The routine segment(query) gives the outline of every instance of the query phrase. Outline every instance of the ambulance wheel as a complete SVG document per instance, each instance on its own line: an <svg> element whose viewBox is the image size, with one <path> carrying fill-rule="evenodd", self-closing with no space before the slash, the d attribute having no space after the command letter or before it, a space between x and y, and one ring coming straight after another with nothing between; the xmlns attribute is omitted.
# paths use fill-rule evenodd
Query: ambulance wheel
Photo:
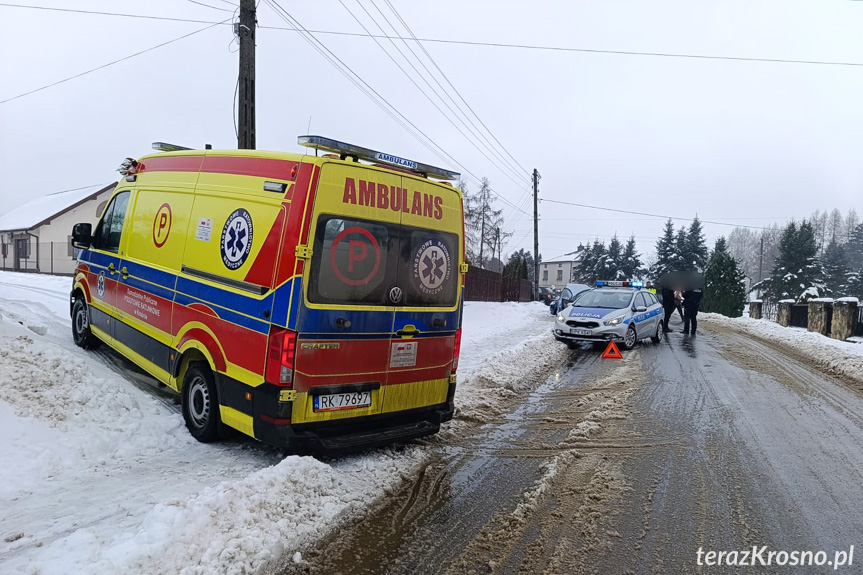
<svg viewBox="0 0 863 575"><path fill-rule="evenodd" d="M654 343L659 343L662 341L663 337L662 322L659 322L657 326L656 332L654 336L651 336L651 341Z"/></svg>
<svg viewBox="0 0 863 575"><path fill-rule="evenodd" d="M206 443L215 441L219 438L220 416L216 388L213 375L206 363L202 362L196 362L189 365L183 381L182 398L182 409L187 428L198 441Z"/></svg>
<svg viewBox="0 0 863 575"><path fill-rule="evenodd" d="M630 324L624 338L623 345L625 349L630 350L635 347L638 340L637 334L634 325Z"/></svg>
<svg viewBox="0 0 863 575"><path fill-rule="evenodd" d="M84 349L94 349L98 347L101 341L92 334L90 329L89 312L86 302L81 297L75 299L72 310L72 332L74 343L78 346Z"/></svg>

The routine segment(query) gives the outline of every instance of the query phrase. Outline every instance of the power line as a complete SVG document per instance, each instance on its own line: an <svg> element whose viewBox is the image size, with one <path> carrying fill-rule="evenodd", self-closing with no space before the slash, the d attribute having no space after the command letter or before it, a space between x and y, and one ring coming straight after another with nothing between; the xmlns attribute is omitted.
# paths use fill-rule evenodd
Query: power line
<svg viewBox="0 0 863 575"><path fill-rule="evenodd" d="M445 113L426 91L422 89L414 79L395 58L378 40L374 39L375 43L417 89L465 139L476 148L478 152L507 177L519 186L520 184L505 171L505 162L503 168L491 158L481 149L477 145L453 120L449 115ZM458 116L428 81L419 71L395 43L391 41L397 51L429 88L443 103L456 118L470 131L469 127ZM343 0L338 0L343 7L365 31L369 31L362 22L348 7ZM383 29L365 8L362 4L359 4L361 8L372 21L383 31ZM475 133L470 133L476 138Z"/></svg>
<svg viewBox="0 0 863 575"><path fill-rule="evenodd" d="M475 117L500 147L513 161L523 172L528 173L529 171L521 165L518 161L502 144L486 125L450 80L416 36L405 20L401 16L393 5L389 0L384 0L388 7L389 7L417 44L448 84ZM403 40L406 46L408 46L407 40Z"/></svg>
<svg viewBox="0 0 863 575"><path fill-rule="evenodd" d="M311 32L306 29L286 10L275 0L264 0L285 22L304 30L302 37L316 50L377 105L409 133L437 156L446 162L437 150L439 150L456 165L460 167L477 181L481 181L478 177L439 145L397 109L324 44ZM490 190L505 203L516 209L515 204L494 190ZM430 147L429 143L434 146L436 150ZM422 135L421 139L417 134ZM413 130L409 129L408 124Z"/></svg>
<svg viewBox="0 0 863 575"><path fill-rule="evenodd" d="M513 162L521 168L522 172L514 169L509 163L504 155L499 153L494 146L452 96L437 79L435 75L425 64L422 59L414 50L408 41L403 39L403 43L443 93L452 103L487 145L489 150L495 152L495 157L499 159L518 177L522 177L529 182L528 171L521 166L518 162L500 143L488 129L455 87L425 48L419 42L417 45L448 84L452 90L456 92L463 102L497 143L504 153L509 155ZM389 0L384 0L387 5L395 16L408 32L412 38L416 38L414 33ZM396 34L398 34L398 30L390 21L374 0L370 0L374 7ZM391 41L395 47L395 42ZM439 96L443 102L443 97Z"/></svg>
<svg viewBox="0 0 863 575"><path fill-rule="evenodd" d="M234 10L231 10L214 6L195 0L186 0L190 3L209 8L216 10L228 12L234 13Z"/></svg>
<svg viewBox="0 0 863 575"><path fill-rule="evenodd" d="M611 208L576 203L549 199L545 199L542 201L553 203L606 211L636 215L646 216L655 218L688 221L693 221L695 218L685 218L663 215L652 214ZM699 219L700 222L710 224L764 230L770 229L769 228L724 222L719 222Z"/></svg>
<svg viewBox="0 0 863 575"><path fill-rule="evenodd" d="M165 46L215 27L230 19L227 20L213 24L192 32L157 45L102 65L54 82L38 88L22 93L4 100L0 100L0 105L17 99L52 87L97 71L130 59Z"/></svg>
<svg viewBox="0 0 863 575"><path fill-rule="evenodd" d="M748 57L660 52L610 50L506 43L502 42L484 42L460 40L451 40L436 38L408 38L400 36L382 35L326 30L314 30L273 26L258 26L263 29L290 31L301 33L305 31L312 34L331 35L351 37L372 37L381 39L412 40L419 42L485 47L564 52L673 58L770 63L836 66L853 67L863 67L863 63L838 61ZM0 6L86 14L206 24L226 24L226 22L217 22L202 20L97 11L93 11L0 3Z"/></svg>

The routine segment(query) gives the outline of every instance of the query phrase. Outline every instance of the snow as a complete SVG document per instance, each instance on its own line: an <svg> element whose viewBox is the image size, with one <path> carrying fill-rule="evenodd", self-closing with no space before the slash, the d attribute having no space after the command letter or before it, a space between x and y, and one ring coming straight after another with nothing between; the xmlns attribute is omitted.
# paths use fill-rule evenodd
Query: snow
<svg viewBox="0 0 863 575"><path fill-rule="evenodd" d="M699 314L699 321L703 317L706 325L713 323L738 330L762 339L779 343L785 346L828 371L858 383L863 383L863 347L852 342L845 342L829 338L819 334L801 329L783 327L776 323L765 320L758 320L744 317L730 318L714 313Z"/></svg>
<svg viewBox="0 0 863 575"><path fill-rule="evenodd" d="M835 302L840 303L852 303L859 304L859 299L855 297L843 297L836 299Z"/></svg>
<svg viewBox="0 0 863 575"><path fill-rule="evenodd" d="M818 297L820 298L815 298L808 300L808 302L827 303L833 303L833 298L823 297Z"/></svg>
<svg viewBox="0 0 863 575"><path fill-rule="evenodd" d="M190 438L176 402L110 351L86 352L71 342L69 311L70 278L0 272L0 437L0 573L53 574L259 573L272 570L287 561L300 562L306 548L416 476L436 449L468 426L490 419L527 388L531 373L555 365L565 357L566 348L553 340L549 331L553 320L543 303L465 303L456 416L435 438L332 460L287 455L245 437L206 446Z"/></svg>
<svg viewBox="0 0 863 575"><path fill-rule="evenodd" d="M0 217L0 230L27 230L31 229L40 223L62 212L101 190L105 184L100 184L81 189L49 194L33 200L5 214Z"/></svg>

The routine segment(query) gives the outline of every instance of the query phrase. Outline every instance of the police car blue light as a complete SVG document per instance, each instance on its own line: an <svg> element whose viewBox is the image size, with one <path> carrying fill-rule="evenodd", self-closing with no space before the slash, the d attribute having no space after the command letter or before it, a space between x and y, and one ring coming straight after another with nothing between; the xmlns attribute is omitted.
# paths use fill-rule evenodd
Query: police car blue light
<svg viewBox="0 0 863 575"><path fill-rule="evenodd" d="M641 281L600 280L596 282L596 287L584 293L572 304L557 314L553 334L558 341L564 342L574 347L581 342L592 342L605 345L610 341L620 342L625 349L630 349L636 345L639 340L649 337L655 342L661 341L663 336L662 326L663 308L654 294L644 288L645 284Z"/></svg>

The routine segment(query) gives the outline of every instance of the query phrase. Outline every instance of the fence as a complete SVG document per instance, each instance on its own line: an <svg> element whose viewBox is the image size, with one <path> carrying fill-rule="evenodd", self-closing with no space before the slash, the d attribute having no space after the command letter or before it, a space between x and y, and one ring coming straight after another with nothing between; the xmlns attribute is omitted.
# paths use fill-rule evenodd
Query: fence
<svg viewBox="0 0 863 575"><path fill-rule="evenodd" d="M474 266L470 266L465 281L465 301L532 301L532 283L527 280L504 277L503 274L479 268Z"/></svg>
<svg viewBox="0 0 863 575"><path fill-rule="evenodd" d="M6 245L0 259L0 270L9 271L34 272L58 275L73 275L76 263L70 243L66 242L29 242L17 249L13 249L11 245Z"/></svg>
<svg viewBox="0 0 863 575"><path fill-rule="evenodd" d="M863 305L858 306L858 320L854 331L854 335L859 337L863 337Z"/></svg>

